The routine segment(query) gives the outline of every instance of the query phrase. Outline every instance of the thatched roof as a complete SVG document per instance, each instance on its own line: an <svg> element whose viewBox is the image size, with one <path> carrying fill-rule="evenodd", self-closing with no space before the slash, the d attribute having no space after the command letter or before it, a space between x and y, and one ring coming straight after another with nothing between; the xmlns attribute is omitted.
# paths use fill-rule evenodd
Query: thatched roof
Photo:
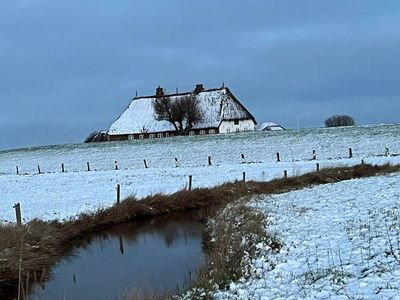
<svg viewBox="0 0 400 300"><path fill-rule="evenodd" d="M181 96L194 95L196 98L204 115L203 121L194 125L193 129L212 128L217 128L223 120L240 120L251 119L256 123L255 119L251 114L236 98L226 86L218 89L203 90L195 94L191 92L166 95L162 97L168 97L173 99ZM132 100L130 104L114 123L109 127L108 135L116 135L140 133L144 131L151 132L162 132L173 131L176 129L167 121L160 121L156 120L153 104L157 99L155 94L154 96L136 97Z"/></svg>

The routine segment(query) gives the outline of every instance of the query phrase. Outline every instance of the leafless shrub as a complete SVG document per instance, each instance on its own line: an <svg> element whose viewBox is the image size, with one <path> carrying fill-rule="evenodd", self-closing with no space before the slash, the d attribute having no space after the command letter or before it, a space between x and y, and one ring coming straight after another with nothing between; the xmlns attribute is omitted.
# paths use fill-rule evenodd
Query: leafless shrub
<svg viewBox="0 0 400 300"><path fill-rule="evenodd" d="M154 105L153 103L156 116L156 119L160 121L163 120L170 122L174 127L179 135L187 135L194 125L199 122L203 119L204 115L198 102L195 96L189 95L191 96L183 96L173 99L170 97L162 97L155 100Z"/></svg>
<svg viewBox="0 0 400 300"><path fill-rule="evenodd" d="M94 138L100 133L96 131L91 132L86 138L85 137L84 143L89 143L93 142Z"/></svg>
<svg viewBox="0 0 400 300"><path fill-rule="evenodd" d="M84 143L100 142L104 142L108 140L108 136L106 132L102 131L100 132L94 131L88 135L84 141Z"/></svg>

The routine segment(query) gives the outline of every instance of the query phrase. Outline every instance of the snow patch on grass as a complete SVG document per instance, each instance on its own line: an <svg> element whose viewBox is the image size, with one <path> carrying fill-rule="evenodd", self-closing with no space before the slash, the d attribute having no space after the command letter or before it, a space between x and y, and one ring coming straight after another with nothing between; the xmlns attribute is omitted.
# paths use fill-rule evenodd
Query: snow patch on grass
<svg viewBox="0 0 400 300"><path fill-rule="evenodd" d="M400 194L398 188L400 181L400 173L372 178L359 179L324 185L279 195L255 197L249 205L265 213L269 223L265 230L276 232L284 243L281 251L275 255L269 255L267 246L264 253L250 263L256 271L249 277L229 286L229 290L215 293L216 299L295 299L299 298L318 299L334 298L347 299L396 299L400 292L400 217Z"/></svg>

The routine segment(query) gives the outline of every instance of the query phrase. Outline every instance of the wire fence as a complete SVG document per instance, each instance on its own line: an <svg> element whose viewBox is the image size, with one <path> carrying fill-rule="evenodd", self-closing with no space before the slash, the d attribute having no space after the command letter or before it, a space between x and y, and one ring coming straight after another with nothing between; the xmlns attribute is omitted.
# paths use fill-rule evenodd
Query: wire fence
<svg viewBox="0 0 400 300"><path fill-rule="evenodd" d="M303 157L296 159L285 160L285 156L278 152L274 155L270 155L266 160L253 160L243 153L237 154L237 160L233 161L217 161L216 163L211 155L205 156L203 160L205 164L194 164L176 157L168 163L164 163L161 167L150 159L142 159L127 161L120 163L116 160L112 163L104 164L104 162L99 163L98 161L93 162L87 161L86 164L82 164L81 169L78 169L76 163L69 170L69 165L63 162L59 162L59 167L56 169L37 164L35 170L31 168L25 168L20 164L15 166L15 170L6 170L0 171L0 175L16 175L20 176L27 175L52 174L57 173L80 172L112 171L127 170L134 170L142 168L146 169L153 168L165 168L166 166L178 168L187 168L229 164L246 164L269 163L283 163L313 161L331 161L349 159L357 157L352 148L347 148L347 155L340 155L332 157L325 157L319 158L316 149L311 150L309 157ZM400 156L400 153L390 153L389 148L386 147L384 152L380 153L370 154L364 157L359 157L360 161L367 158L382 157L391 157ZM275 160L270 159L275 156ZM345 153L345 150L340 153Z"/></svg>

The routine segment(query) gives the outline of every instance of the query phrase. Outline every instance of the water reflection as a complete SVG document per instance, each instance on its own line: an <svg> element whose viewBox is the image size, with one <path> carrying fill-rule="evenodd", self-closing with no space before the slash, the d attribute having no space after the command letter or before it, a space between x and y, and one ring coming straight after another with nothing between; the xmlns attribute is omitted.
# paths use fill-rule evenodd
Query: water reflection
<svg viewBox="0 0 400 300"><path fill-rule="evenodd" d="M120 225L113 228L88 240L85 245L76 250L73 256L60 262L54 269L52 279L45 284L45 290L38 286L34 288L29 299L119 299L123 294L132 289L137 289L143 292L166 291L174 291L178 288L182 289L204 260L201 239L204 228L202 224L187 217L160 218L138 223Z"/></svg>

